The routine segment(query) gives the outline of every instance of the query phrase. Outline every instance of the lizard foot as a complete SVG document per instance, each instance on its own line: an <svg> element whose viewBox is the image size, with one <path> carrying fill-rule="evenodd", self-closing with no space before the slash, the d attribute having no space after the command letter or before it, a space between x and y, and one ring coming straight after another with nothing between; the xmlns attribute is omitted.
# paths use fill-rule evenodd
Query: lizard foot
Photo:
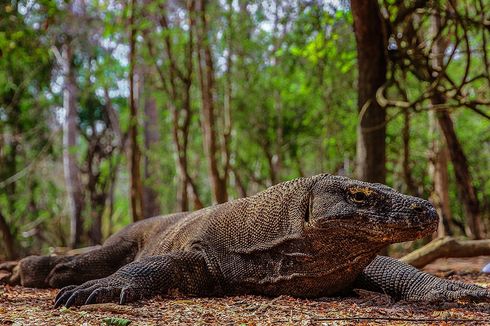
<svg viewBox="0 0 490 326"><path fill-rule="evenodd" d="M69 307L100 303L117 302L123 304L136 301L145 297L151 296L152 292L149 288L139 286L134 282L129 279L122 278L114 274L108 277L100 279L88 281L79 286L73 285L62 288L55 299L55 308L62 306Z"/></svg>
<svg viewBox="0 0 490 326"><path fill-rule="evenodd" d="M409 300L420 301L439 302L444 301L458 301L481 302L490 302L490 290L484 288L476 285L453 281L445 280L421 293L420 291L416 291L416 293L409 294L408 298Z"/></svg>
<svg viewBox="0 0 490 326"><path fill-rule="evenodd" d="M0 264L0 284L3 284L16 285L20 284L20 275L19 262L17 261L11 261Z"/></svg>

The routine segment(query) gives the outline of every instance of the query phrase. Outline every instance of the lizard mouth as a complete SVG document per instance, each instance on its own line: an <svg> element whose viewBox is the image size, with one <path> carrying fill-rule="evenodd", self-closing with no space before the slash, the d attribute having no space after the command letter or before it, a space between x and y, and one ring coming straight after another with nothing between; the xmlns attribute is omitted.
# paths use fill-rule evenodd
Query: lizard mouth
<svg viewBox="0 0 490 326"><path fill-rule="evenodd" d="M373 231L377 234L381 241L391 243L409 241L419 239L432 234L437 229L438 223L438 216L430 210L427 214L417 215L394 214L388 217L370 216L368 218L373 226Z"/></svg>
<svg viewBox="0 0 490 326"><path fill-rule="evenodd" d="M379 216L371 214L364 214L357 218L342 216L338 216L334 218L329 218L322 221L318 227L321 229L332 229L343 230L347 234L358 237L360 236L367 239L372 242L391 243L395 243L414 240L430 235L437 229L437 216L434 220L433 216L421 219L411 219L406 216L393 216L389 219L384 216Z"/></svg>
<svg viewBox="0 0 490 326"><path fill-rule="evenodd" d="M434 232L438 228L432 222L427 224L422 224L417 226L407 227L390 227L388 226L379 230L378 235L381 241L391 242L392 243L408 241L419 239L428 236Z"/></svg>

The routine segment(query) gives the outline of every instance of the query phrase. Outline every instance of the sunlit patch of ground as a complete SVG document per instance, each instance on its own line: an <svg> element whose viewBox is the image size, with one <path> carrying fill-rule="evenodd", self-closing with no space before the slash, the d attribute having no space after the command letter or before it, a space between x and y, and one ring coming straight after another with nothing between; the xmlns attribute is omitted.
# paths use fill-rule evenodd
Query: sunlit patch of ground
<svg viewBox="0 0 490 326"><path fill-rule="evenodd" d="M0 324L31 325L99 325L111 322L122 325L125 319L133 325L161 325L172 324L179 325L202 324L261 325L275 324L306 325L344 325L359 324L428 325L451 324L460 325L479 325L490 324L490 303L451 303L437 304L394 302L385 296L369 292L360 292L358 297L328 298L317 300L307 300L288 297L268 298L253 296L245 296L218 298L158 298L129 305L103 304L67 309L53 309L53 300L58 290L45 290L3 286L0 290ZM477 273L484 264L490 262L490 257L478 257L469 259L449 259L439 260L427 266L426 270L446 278L460 280L490 287L490 276Z"/></svg>

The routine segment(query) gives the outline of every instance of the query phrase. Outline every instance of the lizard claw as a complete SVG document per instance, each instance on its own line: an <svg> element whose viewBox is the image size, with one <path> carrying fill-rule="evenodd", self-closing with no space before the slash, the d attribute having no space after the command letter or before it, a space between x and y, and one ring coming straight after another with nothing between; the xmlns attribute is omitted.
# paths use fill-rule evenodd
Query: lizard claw
<svg viewBox="0 0 490 326"><path fill-rule="evenodd" d="M76 285L71 285L63 288L59 291L55 299L55 308L56 308L61 305L61 301L60 298L67 292L77 287Z"/></svg>
<svg viewBox="0 0 490 326"><path fill-rule="evenodd" d="M119 278L111 276L106 278L90 281L78 286L69 286L62 289L58 294L56 298L54 307L57 308L61 306L69 307L74 306L79 306L98 303L116 302L123 304L135 301L145 296L151 294L149 290L136 286L128 280L123 280Z"/></svg>
<svg viewBox="0 0 490 326"><path fill-rule="evenodd" d="M119 304L124 305L124 304L136 301L142 298L147 294L146 291L143 291L140 289L132 287L127 287L123 288L120 294L119 300Z"/></svg>

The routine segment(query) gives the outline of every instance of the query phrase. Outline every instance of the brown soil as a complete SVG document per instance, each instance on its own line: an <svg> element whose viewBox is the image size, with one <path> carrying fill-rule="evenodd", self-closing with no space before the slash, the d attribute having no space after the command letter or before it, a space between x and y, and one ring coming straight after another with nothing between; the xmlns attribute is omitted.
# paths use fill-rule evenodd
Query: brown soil
<svg viewBox="0 0 490 326"><path fill-rule="evenodd" d="M359 292L357 297L329 298L313 300L297 299L285 296L274 298L267 298L255 296L245 296L218 298L158 298L124 306L113 304L101 304L69 309L64 308L53 309L53 300L58 290L46 290L4 286L0 290L0 325L123 325L129 321L131 325L192 325L196 324L259 325L275 324L280 325L375 325L379 324L402 325L490 325L490 303L448 303L438 304L395 302L383 295L365 291ZM484 264L490 262L490 257L478 257L469 259L441 259L427 266L425 270L446 278L460 280L490 287L490 275L478 273Z"/></svg>

